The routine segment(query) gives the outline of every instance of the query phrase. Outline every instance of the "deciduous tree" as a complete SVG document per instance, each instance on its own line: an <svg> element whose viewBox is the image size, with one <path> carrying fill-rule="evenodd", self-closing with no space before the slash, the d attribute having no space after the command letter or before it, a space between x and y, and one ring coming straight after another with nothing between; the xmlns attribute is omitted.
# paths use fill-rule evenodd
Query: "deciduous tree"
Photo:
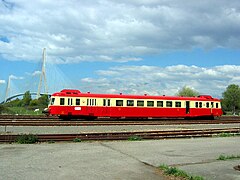
<svg viewBox="0 0 240 180"><path fill-rule="evenodd" d="M232 112L235 116L236 112L236 110L240 108L240 88L239 86L235 84L232 84L227 87L225 92L223 92L223 98L222 103L224 108L227 108L224 110L227 110L232 111Z"/></svg>
<svg viewBox="0 0 240 180"><path fill-rule="evenodd" d="M185 86L181 89L180 89L176 95L180 96L189 97L197 96L200 94L198 92L190 88L190 87Z"/></svg>
<svg viewBox="0 0 240 180"><path fill-rule="evenodd" d="M24 106L28 106L30 103L32 99L31 96L30 91L26 91L23 97L22 102L23 107Z"/></svg>
<svg viewBox="0 0 240 180"><path fill-rule="evenodd" d="M49 100L48 95L42 95L38 100L38 104L41 106L48 106Z"/></svg>

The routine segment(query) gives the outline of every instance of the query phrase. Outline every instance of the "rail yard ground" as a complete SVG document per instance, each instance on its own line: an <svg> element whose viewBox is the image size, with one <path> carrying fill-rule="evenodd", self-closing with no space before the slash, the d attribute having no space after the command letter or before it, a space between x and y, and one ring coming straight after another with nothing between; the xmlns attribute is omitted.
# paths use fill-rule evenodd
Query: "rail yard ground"
<svg viewBox="0 0 240 180"><path fill-rule="evenodd" d="M232 180L240 179L240 171L233 169L240 165L240 158L223 161L217 160L221 155L233 157L240 157L240 136L235 137L225 137L197 138L177 139L145 140L139 141L84 141L76 143L71 142L26 144L0 144L0 179L105 179L168 179L158 167L163 164L176 167L192 175L203 177L208 180L214 179L221 180L227 179ZM17 121L22 120L9 118L13 124L5 123L2 119L0 127L0 135L22 134L61 134L101 132L122 132L149 131L169 131L203 129L236 129L239 133L240 125L239 121L219 124L214 120L215 124L205 124L205 122L198 124L176 124L168 123L160 125L148 123L144 125L130 124L101 125L74 125L74 123L66 126L57 124L42 126L41 123L35 126L27 124L19 124L15 125ZM35 119L32 123L38 122Z"/></svg>
<svg viewBox="0 0 240 180"><path fill-rule="evenodd" d="M234 167L240 164L240 159L221 161L216 159L221 155L239 155L240 143L240 137L228 137L224 138L207 138L185 139L157 140L137 141L129 142L131 141L91 142L69 143L58 143L50 144L46 143L34 144L0 144L0 179L161 179L168 179L168 177L163 176L157 167L162 164L171 166L175 166L191 174L201 176L207 179L227 180L235 180L240 179L240 171L235 170Z"/></svg>

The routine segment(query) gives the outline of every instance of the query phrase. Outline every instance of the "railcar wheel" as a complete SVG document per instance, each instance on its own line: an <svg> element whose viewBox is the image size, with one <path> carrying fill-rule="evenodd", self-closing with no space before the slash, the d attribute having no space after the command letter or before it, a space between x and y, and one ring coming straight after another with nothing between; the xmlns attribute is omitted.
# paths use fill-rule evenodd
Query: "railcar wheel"
<svg viewBox="0 0 240 180"><path fill-rule="evenodd" d="M69 116L59 116L59 119L63 121L67 121L71 120L71 117Z"/></svg>
<svg viewBox="0 0 240 180"><path fill-rule="evenodd" d="M215 117L213 116L208 116L208 119L211 120L215 120Z"/></svg>

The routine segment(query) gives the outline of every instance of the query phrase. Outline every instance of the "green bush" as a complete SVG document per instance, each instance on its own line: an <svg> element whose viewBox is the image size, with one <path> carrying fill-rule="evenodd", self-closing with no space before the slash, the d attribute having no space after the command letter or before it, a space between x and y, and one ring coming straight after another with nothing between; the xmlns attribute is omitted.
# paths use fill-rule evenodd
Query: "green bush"
<svg viewBox="0 0 240 180"><path fill-rule="evenodd" d="M9 108L4 106L5 105L0 105L0 114L13 114L13 113Z"/></svg>
<svg viewBox="0 0 240 180"><path fill-rule="evenodd" d="M131 136L127 139L130 141L141 141L142 139L142 137L134 135L132 136Z"/></svg>
<svg viewBox="0 0 240 180"><path fill-rule="evenodd" d="M81 139L77 138L73 139L73 142L81 142Z"/></svg>
<svg viewBox="0 0 240 180"><path fill-rule="evenodd" d="M30 134L21 134L23 135L20 135L16 138L16 142L20 144L33 144L37 142L38 142L38 137L36 135Z"/></svg>

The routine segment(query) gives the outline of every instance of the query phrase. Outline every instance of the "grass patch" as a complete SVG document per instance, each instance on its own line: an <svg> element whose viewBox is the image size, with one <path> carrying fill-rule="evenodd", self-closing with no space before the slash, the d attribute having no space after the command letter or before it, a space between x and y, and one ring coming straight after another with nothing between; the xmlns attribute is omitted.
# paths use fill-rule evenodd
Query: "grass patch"
<svg viewBox="0 0 240 180"><path fill-rule="evenodd" d="M236 159L240 159L240 155L221 155L216 159L219 160L223 160L223 161L227 160Z"/></svg>
<svg viewBox="0 0 240 180"><path fill-rule="evenodd" d="M52 140L48 140L47 143L52 144L56 142Z"/></svg>
<svg viewBox="0 0 240 180"><path fill-rule="evenodd" d="M223 133L225 132L218 134L217 135L213 135L213 137L227 137L240 136L240 133Z"/></svg>
<svg viewBox="0 0 240 180"><path fill-rule="evenodd" d="M16 143L23 144L33 144L37 142L38 142L38 137L36 135L30 134L21 134L23 135L19 135L16 139Z"/></svg>
<svg viewBox="0 0 240 180"><path fill-rule="evenodd" d="M139 136L133 135L135 136L130 136L128 139L128 141L141 141L143 139Z"/></svg>
<svg viewBox="0 0 240 180"><path fill-rule="evenodd" d="M178 177L185 178L183 179L190 180L204 180L204 178L200 176L194 176L190 175L186 172L175 167L170 167L166 165L162 164L164 165L160 165L159 168L164 171L164 174L167 175Z"/></svg>
<svg viewBox="0 0 240 180"><path fill-rule="evenodd" d="M81 142L81 139L77 138L73 139L73 142Z"/></svg>
<svg viewBox="0 0 240 180"><path fill-rule="evenodd" d="M45 108L39 108L39 111L35 112L33 111L36 109L38 109L38 107L34 108L36 107L8 107L10 114L14 114L25 115L42 115L42 110Z"/></svg>

